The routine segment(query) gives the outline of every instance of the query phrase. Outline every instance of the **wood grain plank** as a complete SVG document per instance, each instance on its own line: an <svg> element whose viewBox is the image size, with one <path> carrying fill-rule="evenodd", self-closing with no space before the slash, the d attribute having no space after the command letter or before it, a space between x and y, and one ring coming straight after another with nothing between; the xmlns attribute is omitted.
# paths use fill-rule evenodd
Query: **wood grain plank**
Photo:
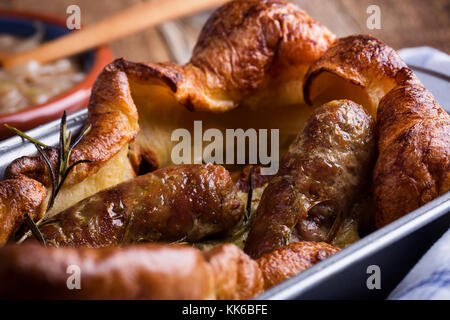
<svg viewBox="0 0 450 320"><path fill-rule="evenodd" d="M298 5L316 19L323 23L339 36L344 36L357 33L368 33L378 37L396 49L404 47L427 45L435 47L448 53L450 52L450 0L313 0L292 0ZM66 7L71 4L76 4L80 6L82 13L82 21L87 24L95 22L143 0L40 0L1 0L0 8L12 8L50 12L65 16ZM164 39L157 28L151 28L145 31L114 42L110 45L116 57L125 57L131 60L140 61L164 61L172 59ZM177 24L181 25L187 43L192 49L201 28L210 13L204 13L191 17L177 20ZM366 9L371 4L380 5L382 17L382 30L369 30L366 25L367 16Z"/></svg>
<svg viewBox="0 0 450 320"><path fill-rule="evenodd" d="M450 0L431 0L427 1L405 0L342 0L348 15L352 17L358 24L359 28L359 32L372 34L397 49L404 47L429 45L444 51L449 52L450 38ZM366 20L368 16L365 11L370 4L375 4L380 6L381 10L381 30L368 30L366 24Z"/></svg>
<svg viewBox="0 0 450 320"><path fill-rule="evenodd" d="M141 2L141 0L118 0L114 1L108 0L45 0L41 1L31 0L9 0L0 2L0 8L10 8L22 10L39 11L44 11L62 16L66 16L66 10L67 6L74 4L78 5L81 10L81 19L83 24L89 24L94 23L105 17L107 17L137 3ZM143 32L112 42L110 45L115 58L122 57L135 61L160 61L169 60L169 53L165 45L164 41L155 28L150 28ZM43 6L43 1L50 5Z"/></svg>
<svg viewBox="0 0 450 320"><path fill-rule="evenodd" d="M338 36L341 37L353 34L358 31L358 25L349 15L341 0L317 0L313 1L307 0L293 0L292 2L296 3L300 8L307 12L310 16L319 21L330 29L334 33Z"/></svg>

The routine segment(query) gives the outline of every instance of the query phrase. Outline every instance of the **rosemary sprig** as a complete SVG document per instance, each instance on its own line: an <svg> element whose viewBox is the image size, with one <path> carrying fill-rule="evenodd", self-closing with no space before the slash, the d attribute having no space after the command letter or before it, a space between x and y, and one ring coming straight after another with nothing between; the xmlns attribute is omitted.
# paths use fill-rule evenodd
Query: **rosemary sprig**
<svg viewBox="0 0 450 320"><path fill-rule="evenodd" d="M52 217L50 218L49 218L42 222L39 227L43 227L45 225L54 223L62 221L61 220L61 219L56 217Z"/></svg>
<svg viewBox="0 0 450 320"><path fill-rule="evenodd" d="M91 130L92 126L90 125L84 130L82 131L78 137L73 143L70 148L69 153L69 157L72 151L82 140Z"/></svg>
<svg viewBox="0 0 450 320"><path fill-rule="evenodd" d="M58 185L60 181L62 174L65 172L68 159L66 159L66 156L68 152L68 148L67 145L70 144L71 136L71 132L68 138L66 138L67 124L66 117L66 112L64 111L61 119L60 128L59 149L59 156L60 164L59 166Z"/></svg>
<svg viewBox="0 0 450 320"><path fill-rule="evenodd" d="M49 147L47 145L29 136L18 129L5 124L4 126L24 139L30 141L35 147L44 160L49 169L51 177L51 194L43 217L35 223L27 213L26 216L26 221L30 230L24 234L18 242L19 245L32 234L45 246L45 241L39 229L39 227L43 226L48 218L48 212L53 206L56 198L70 172L79 164L91 162L91 160L80 160L70 165L69 164L71 154L74 149L87 134L91 129L90 125L83 131L73 143L71 143L72 138L72 134L71 130L67 135L67 116L65 110L61 119L60 128L59 151L58 157L59 163L58 173L57 176L51 162L43 148Z"/></svg>
<svg viewBox="0 0 450 320"><path fill-rule="evenodd" d="M46 244L46 242L39 228L35 222L31 218L27 212L25 215L25 221L33 235L38 239L41 244L45 246Z"/></svg>
<svg viewBox="0 0 450 320"><path fill-rule="evenodd" d="M248 195L247 199L246 210L243 223L244 227L247 224L250 219L251 213L251 209L253 193L253 174L255 167L251 167L249 171L249 175L248 179L249 183L249 188Z"/></svg>
<svg viewBox="0 0 450 320"><path fill-rule="evenodd" d="M251 209L253 194L254 187L253 182L253 174L255 167L252 167L249 172L248 180L249 182L249 189L247 197L247 201L246 210L242 223L241 227L234 233L230 237L228 242L234 243L238 245L240 243L244 243L247 234L250 230L252 223L254 215L251 214Z"/></svg>
<svg viewBox="0 0 450 320"><path fill-rule="evenodd" d="M41 147L35 143L34 144L35 147L42 157L50 170L52 188L51 191L51 196L49 202L47 206L47 211L52 208L56 195L55 192L55 186L57 183L55 174L50 160L44 151Z"/></svg>
<svg viewBox="0 0 450 320"><path fill-rule="evenodd" d="M31 137L14 127L7 125L9 124L4 124L5 127L16 134L22 137L22 138L31 142L39 145L45 148L48 147L47 145Z"/></svg>

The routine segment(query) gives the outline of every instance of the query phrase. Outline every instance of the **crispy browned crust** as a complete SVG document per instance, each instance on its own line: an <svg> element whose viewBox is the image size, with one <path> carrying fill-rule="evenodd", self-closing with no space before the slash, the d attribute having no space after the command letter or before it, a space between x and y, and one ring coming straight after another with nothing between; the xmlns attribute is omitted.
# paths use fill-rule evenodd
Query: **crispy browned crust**
<svg viewBox="0 0 450 320"><path fill-rule="evenodd" d="M264 290L268 289L287 279L288 279L309 268L321 261L336 253L341 250L331 245L323 242L314 242L300 241L302 242L293 243L287 246L281 247L269 253L266 253L256 260L262 272L264 280Z"/></svg>
<svg viewBox="0 0 450 320"><path fill-rule="evenodd" d="M438 104L431 93L427 90L411 76L410 71L406 69L399 76L402 83L383 98L378 109L378 122L377 126L379 139L378 143L379 155L374 174L374 198L377 206L376 223L378 227L382 227L450 190L450 117Z"/></svg>
<svg viewBox="0 0 450 320"><path fill-rule="evenodd" d="M338 39L310 68L305 78L304 86L305 90L305 100L310 103L308 95L308 90L309 84L318 73L325 71L334 73L349 80L354 84L365 87L378 78L388 77L394 79L398 71L406 66L395 50L386 45L376 38L369 35L354 35Z"/></svg>
<svg viewBox="0 0 450 320"><path fill-rule="evenodd" d="M261 272L257 263L248 256L240 249L236 246L232 244L224 244L213 248L203 253L205 257L210 264L212 268L215 280L216 298L222 300L230 300L249 299L262 292L264 283Z"/></svg>
<svg viewBox="0 0 450 320"><path fill-rule="evenodd" d="M130 90L126 74L118 65L113 64L107 66L99 76L93 88L88 108L88 117L84 127L92 126L90 131L73 151L70 158L70 164L80 160L90 160L93 162L77 165L65 181L65 185L72 185L80 182L97 171L126 145L135 138L139 130L137 109L131 97ZM27 156L17 159L10 164L5 171L5 178L14 178L24 175L34 179L50 187L51 181L49 169L41 156ZM58 147L48 147L46 152L55 170L58 165Z"/></svg>
<svg viewBox="0 0 450 320"><path fill-rule="evenodd" d="M380 99L396 85L396 78L398 71L407 66L393 48L386 45L378 39L369 35L353 35L348 37L339 39L315 62L311 65L304 79L303 86L304 98L307 103L311 104L311 86L314 80L325 73L331 73L363 89L367 90L367 95L373 106L365 106L369 109L375 107L375 113ZM334 86L331 82L329 86Z"/></svg>
<svg viewBox="0 0 450 320"><path fill-rule="evenodd" d="M59 248L43 247L33 243L26 243L22 245L8 245L0 249L0 299L7 299L234 299L249 299L269 288L291 277L336 253L340 250L326 243L300 242L278 249L254 261L241 250L232 244L221 245L202 253L198 250L188 246L156 244L135 245L122 247L95 249L91 248ZM81 277L80 285L81 289L69 289L67 284L73 284L69 277L78 270ZM75 266L80 269L68 269Z"/></svg>
<svg viewBox="0 0 450 320"><path fill-rule="evenodd" d="M270 127L266 120L271 118L270 114L279 116L281 107L291 106L283 109L287 116L278 117L274 128L284 128L280 134L282 150L287 145L286 141L292 139L289 132L292 127L302 127L304 123L304 113L299 106L292 106L303 103L301 85L307 69L311 63L321 56L333 41L334 37L329 30L291 3L284 1L232 1L217 10L205 24L194 50L190 62L182 66L171 63L134 63L123 60L114 62L127 72L135 101L139 111L141 131L132 147L131 158L135 168L156 169L171 163L170 150L173 145L170 139L172 131L178 128L191 128L194 120L202 120L205 130L212 127L220 129L234 127L266 128ZM249 119L248 123L238 124L234 119ZM230 110L234 110L238 114L230 115ZM192 113L187 111L206 111ZM213 115L221 112L220 117Z"/></svg>
<svg viewBox="0 0 450 320"><path fill-rule="evenodd" d="M214 298L214 279L209 265L198 250L185 246L152 244L100 249L82 248L54 248L44 247L34 244L24 244L19 246L13 245L6 246L0 249L0 299L209 299ZM78 266L81 275L80 290L74 289L70 290L67 285L68 279L74 271L68 266Z"/></svg>
<svg viewBox="0 0 450 320"><path fill-rule="evenodd" d="M291 77L295 77L300 81L304 73L300 69L307 67L324 53L329 45L334 41L334 37L328 29L314 20L292 3L277 0L261 1L254 0L250 1L234 1L226 4L213 13L203 28L193 52L192 60L184 68L190 83L195 87L203 88L204 92L192 92L185 94L177 94L180 99L190 99L194 109L223 110L236 106L256 89L270 85L281 85L276 82L270 82L271 78L278 77L279 82L287 82ZM211 104L205 101L203 95L227 101L227 107ZM289 75L293 68L300 73L296 75Z"/></svg>
<svg viewBox="0 0 450 320"><path fill-rule="evenodd" d="M169 87L175 94L177 101L190 110L225 111L235 107L254 94L262 94L257 89L282 85L294 79L301 83L306 68L323 54L330 44L334 41L334 37L328 29L291 3L279 0L251 1L232 1L226 4L213 13L203 28L193 52L190 62L182 66L171 63L156 64L148 63L143 66L128 66L140 76L148 80L160 81ZM272 99L280 98L273 95ZM144 68L146 72L139 72ZM263 101L269 103L277 101Z"/></svg>
<svg viewBox="0 0 450 320"><path fill-rule="evenodd" d="M24 177L19 177L21 178L5 180L0 182L0 246L6 243L14 231L24 222L25 214L29 214L32 219L39 219L43 213L45 200L47 192L44 186L35 180Z"/></svg>

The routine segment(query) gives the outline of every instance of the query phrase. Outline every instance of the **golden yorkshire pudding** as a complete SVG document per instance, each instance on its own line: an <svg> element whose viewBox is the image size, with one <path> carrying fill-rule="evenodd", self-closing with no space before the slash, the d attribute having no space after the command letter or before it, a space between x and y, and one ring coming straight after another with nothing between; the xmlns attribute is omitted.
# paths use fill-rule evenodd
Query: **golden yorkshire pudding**
<svg viewBox="0 0 450 320"><path fill-rule="evenodd" d="M55 204L50 213L52 215L103 189L134 177L134 172L128 159L128 152L129 144L135 137L139 129L137 111L131 96L126 74L119 69L107 66L99 76L94 86L88 107L88 117L84 127L92 126L87 134L75 148L71 154L69 165L81 160L90 160L91 162L77 165L70 173L56 199ZM37 180L47 187L51 187L51 180L50 171L41 155L18 158L7 167L4 176L7 180L25 176ZM59 164L58 155L59 147L49 147L44 150L57 173Z"/></svg>
<svg viewBox="0 0 450 320"><path fill-rule="evenodd" d="M33 243L26 243L20 246L14 245L8 245L0 249L0 298L5 299L214 299L214 281L211 268L198 250L185 246L150 244L129 246L125 248L118 247L97 249L87 248L57 248L43 247ZM81 277L80 282L81 290L68 290L69 281L67 271L72 266L79 267ZM72 285L77 286L75 281Z"/></svg>
<svg viewBox="0 0 450 320"><path fill-rule="evenodd" d="M374 174L374 197L377 207L376 222L377 226L381 227L408 213L450 190L450 115L440 107L432 95L415 77L409 69L404 69L398 76L399 84L381 100L378 110L378 118L377 129L379 139L378 143L379 155Z"/></svg>
<svg viewBox="0 0 450 320"><path fill-rule="evenodd" d="M264 280L264 289L268 289L285 280L311 267L315 264L338 252L339 249L327 243L321 242L300 241L300 242L289 244L291 245L281 247L269 253L266 253L256 260L261 270Z"/></svg>
<svg viewBox="0 0 450 320"><path fill-rule="evenodd" d="M78 248L69 247L63 248L42 247L34 243L26 243L20 246L8 245L0 248L0 298L5 299L225 299L250 299L264 290L312 266L340 250L324 243L302 242L283 247L262 257L257 261L253 260L237 247L231 244L220 245L202 253L200 250L184 245L146 244L96 249L84 247ZM81 273L80 284L83 290L68 290L68 268L78 266ZM78 285L75 281L71 285Z"/></svg>
<svg viewBox="0 0 450 320"><path fill-rule="evenodd" d="M274 103L280 105L287 105L303 102L299 85L309 65L321 56L334 40L334 36L326 27L310 18L307 14L291 3L281 0L251 1L233 1L226 4L213 13L203 28L193 52L190 62L183 66L176 66L172 64L148 64L149 68L154 69L156 74L169 80L169 86L174 92L177 101L191 110L203 110L217 112L230 110L241 104L248 104L256 108L263 104L270 105Z"/></svg>
<svg viewBox="0 0 450 320"><path fill-rule="evenodd" d="M298 274L341 250L329 244L321 242L312 242L302 241L281 247L269 253L265 254L256 260L252 259L236 246L232 244L225 244L217 246L204 252L203 255L209 263L211 267L215 286L215 295L217 299L249 299L285 280Z"/></svg>
<svg viewBox="0 0 450 320"><path fill-rule="evenodd" d="M25 219L25 214L29 215L31 219L39 219L43 214L45 209L44 204L47 192L44 186L40 183L32 179L25 177L18 177L20 178L4 180L0 182L0 246L6 243L12 234L18 229Z"/></svg>
<svg viewBox="0 0 450 320"><path fill-rule="evenodd" d="M171 63L135 63L117 59L110 68L120 68L127 73L133 99L138 109L141 130L133 147L134 163L136 167L143 161L151 170L171 164L171 151L175 143L171 141L171 133L178 128L186 128L192 133L195 119L202 121L203 129L215 128L224 133L226 128L280 129L280 150L284 151L305 122L313 108L303 108L302 81L308 67L321 56L334 40L332 33L293 4L285 1L233 1L220 8L212 15L203 28L189 64L181 66ZM194 160L199 164L203 160L194 156Z"/></svg>
<svg viewBox="0 0 450 320"><path fill-rule="evenodd" d="M311 66L305 77L303 85L304 98L307 103L325 103L334 99L349 99L363 105L373 117L376 117L379 101L397 84L396 75L406 65L394 49L386 45L371 35L353 35L348 37L339 39Z"/></svg>
<svg viewBox="0 0 450 320"><path fill-rule="evenodd" d="M257 263L236 246L232 244L224 244L212 248L204 253L204 256L211 266L215 280L215 291L216 298L220 300L229 299L237 300L250 299L263 291L264 282L261 271Z"/></svg>

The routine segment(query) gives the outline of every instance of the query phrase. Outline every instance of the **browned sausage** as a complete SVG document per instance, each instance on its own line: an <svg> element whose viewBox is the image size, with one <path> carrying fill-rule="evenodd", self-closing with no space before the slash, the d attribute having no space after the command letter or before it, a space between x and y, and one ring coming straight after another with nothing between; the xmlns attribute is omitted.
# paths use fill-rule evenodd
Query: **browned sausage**
<svg viewBox="0 0 450 320"><path fill-rule="evenodd" d="M167 167L139 177L100 192L80 202L52 218L52 222L43 226L41 230L48 244L55 246L79 246L102 247L133 243L144 241L174 241L182 239L189 241L196 241L207 235L226 231L239 221L243 214L244 204L237 196L237 191L228 171L221 166L209 165L187 165Z"/></svg>
<svg viewBox="0 0 450 320"><path fill-rule="evenodd" d="M38 219L42 216L44 208L44 204L47 192L44 186L40 182L22 176L16 179L9 179L0 182L0 246L6 243L12 234L24 221L26 212L28 213L32 219Z"/></svg>
<svg viewBox="0 0 450 320"><path fill-rule="evenodd" d="M299 225L300 239L311 240L325 240L332 231L331 225L347 211L360 190L368 184L374 160L375 147L373 121L369 114L359 105L347 100L338 100L326 104L316 110L308 121L302 133L298 135L281 161L279 171L271 181L264 192L256 214L255 220L246 242L245 251L254 258L289 243L292 230L300 220L312 217L318 222L314 225L308 223Z"/></svg>
<svg viewBox="0 0 450 320"><path fill-rule="evenodd" d="M42 247L33 243L26 243L21 245L8 245L0 249L0 299L201 299L214 298L214 281L210 267L199 250L186 246L153 244L135 245L124 248L58 248ZM71 275L76 273L80 275L79 289L72 287L77 284L76 279L68 279Z"/></svg>

